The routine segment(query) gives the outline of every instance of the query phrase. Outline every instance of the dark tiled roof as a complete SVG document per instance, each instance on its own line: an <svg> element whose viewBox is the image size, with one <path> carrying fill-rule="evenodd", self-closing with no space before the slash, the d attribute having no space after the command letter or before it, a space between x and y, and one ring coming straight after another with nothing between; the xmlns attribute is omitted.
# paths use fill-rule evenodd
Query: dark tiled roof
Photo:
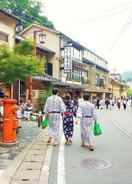
<svg viewBox="0 0 132 184"><path fill-rule="evenodd" d="M2 9L0 9L0 13L2 13L9 17L12 17L10 18L17 20L15 21L20 22L20 19L14 15L10 13L9 13L6 11Z"/></svg>

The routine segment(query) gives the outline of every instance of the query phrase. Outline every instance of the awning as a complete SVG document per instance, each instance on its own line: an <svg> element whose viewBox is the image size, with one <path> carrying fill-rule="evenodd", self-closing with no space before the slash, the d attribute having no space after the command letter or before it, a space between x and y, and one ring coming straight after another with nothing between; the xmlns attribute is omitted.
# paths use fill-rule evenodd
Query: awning
<svg viewBox="0 0 132 184"><path fill-rule="evenodd" d="M55 52L39 44L37 44L37 48L41 50L50 54L55 54Z"/></svg>
<svg viewBox="0 0 132 184"><path fill-rule="evenodd" d="M90 92L103 93L107 93L111 94L113 92L107 89L95 88L87 87L87 89L86 87L84 91L86 92Z"/></svg>
<svg viewBox="0 0 132 184"><path fill-rule="evenodd" d="M58 80L59 81L55 81L51 83L55 86L57 86L60 87L58 86L63 87L69 87L69 84Z"/></svg>
<svg viewBox="0 0 132 184"><path fill-rule="evenodd" d="M57 80L48 75L43 75L45 76L33 76L32 78L35 80L43 81L48 82L53 82Z"/></svg>

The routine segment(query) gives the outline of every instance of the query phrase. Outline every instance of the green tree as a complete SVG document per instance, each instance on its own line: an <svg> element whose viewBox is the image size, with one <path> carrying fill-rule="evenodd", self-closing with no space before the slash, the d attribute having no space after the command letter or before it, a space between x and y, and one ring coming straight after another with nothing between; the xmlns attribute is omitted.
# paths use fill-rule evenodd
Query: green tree
<svg viewBox="0 0 132 184"><path fill-rule="evenodd" d="M39 105L39 110L43 111L44 104L45 104L48 97L52 95L53 86L50 84L49 84L47 89L41 92L39 95L38 101Z"/></svg>
<svg viewBox="0 0 132 184"><path fill-rule="evenodd" d="M128 97L129 96L132 96L132 88L129 88L127 92Z"/></svg>
<svg viewBox="0 0 132 184"><path fill-rule="evenodd" d="M12 13L21 19L22 23L23 23L24 27L26 27L32 23L35 22L39 23L39 24L50 28L54 28L54 26L52 22L48 20L48 18L46 16L42 15L41 6L42 8L42 2L41 4L40 0L0 0L0 8L8 11Z"/></svg>
<svg viewBox="0 0 132 184"><path fill-rule="evenodd" d="M30 75L34 76L36 75L40 75L44 74L44 63L42 60L35 58L37 57L32 56L30 52L28 53L30 54L25 54L23 51L23 55L20 51L22 50L22 47L24 51L23 45L28 44L28 41L24 41L18 45L13 51L6 47L0 47L0 81L10 86L12 84L18 80L24 80ZM29 46L31 46L30 44L29 42Z"/></svg>

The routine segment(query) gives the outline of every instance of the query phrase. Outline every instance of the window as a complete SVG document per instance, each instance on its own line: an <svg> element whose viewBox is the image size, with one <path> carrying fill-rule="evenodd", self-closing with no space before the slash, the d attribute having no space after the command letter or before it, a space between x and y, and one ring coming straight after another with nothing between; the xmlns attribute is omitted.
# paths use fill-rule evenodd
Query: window
<svg viewBox="0 0 132 184"><path fill-rule="evenodd" d="M70 71L67 75L67 80L71 80L80 81L82 80L82 71L76 68L73 68L72 71Z"/></svg>
<svg viewBox="0 0 132 184"><path fill-rule="evenodd" d="M99 74L96 74L96 86L100 86L100 81Z"/></svg>
<svg viewBox="0 0 132 184"><path fill-rule="evenodd" d="M74 49L73 53L74 55L73 56L78 59L81 59L80 50L79 50L75 48Z"/></svg>
<svg viewBox="0 0 132 184"><path fill-rule="evenodd" d="M6 33L0 32L0 40L7 42L8 42L8 35Z"/></svg>
<svg viewBox="0 0 132 184"><path fill-rule="evenodd" d="M51 76L53 75L53 65L51 63L47 63L46 66L46 73Z"/></svg>

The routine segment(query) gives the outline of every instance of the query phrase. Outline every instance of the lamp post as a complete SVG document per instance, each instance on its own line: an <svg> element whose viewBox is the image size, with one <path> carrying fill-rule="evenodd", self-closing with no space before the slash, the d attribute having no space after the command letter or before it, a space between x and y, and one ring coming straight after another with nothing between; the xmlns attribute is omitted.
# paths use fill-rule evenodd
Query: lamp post
<svg viewBox="0 0 132 184"><path fill-rule="evenodd" d="M33 33L33 39L34 43L33 52L33 56L36 57L37 53L36 53L37 39L37 35L39 32L38 38L39 36L39 43L43 44L46 42L44 41L46 38L46 34L43 33L43 29L38 29L40 30L35 30ZM28 100L32 101L32 76L29 76L28 79L28 91L29 89L28 94Z"/></svg>

